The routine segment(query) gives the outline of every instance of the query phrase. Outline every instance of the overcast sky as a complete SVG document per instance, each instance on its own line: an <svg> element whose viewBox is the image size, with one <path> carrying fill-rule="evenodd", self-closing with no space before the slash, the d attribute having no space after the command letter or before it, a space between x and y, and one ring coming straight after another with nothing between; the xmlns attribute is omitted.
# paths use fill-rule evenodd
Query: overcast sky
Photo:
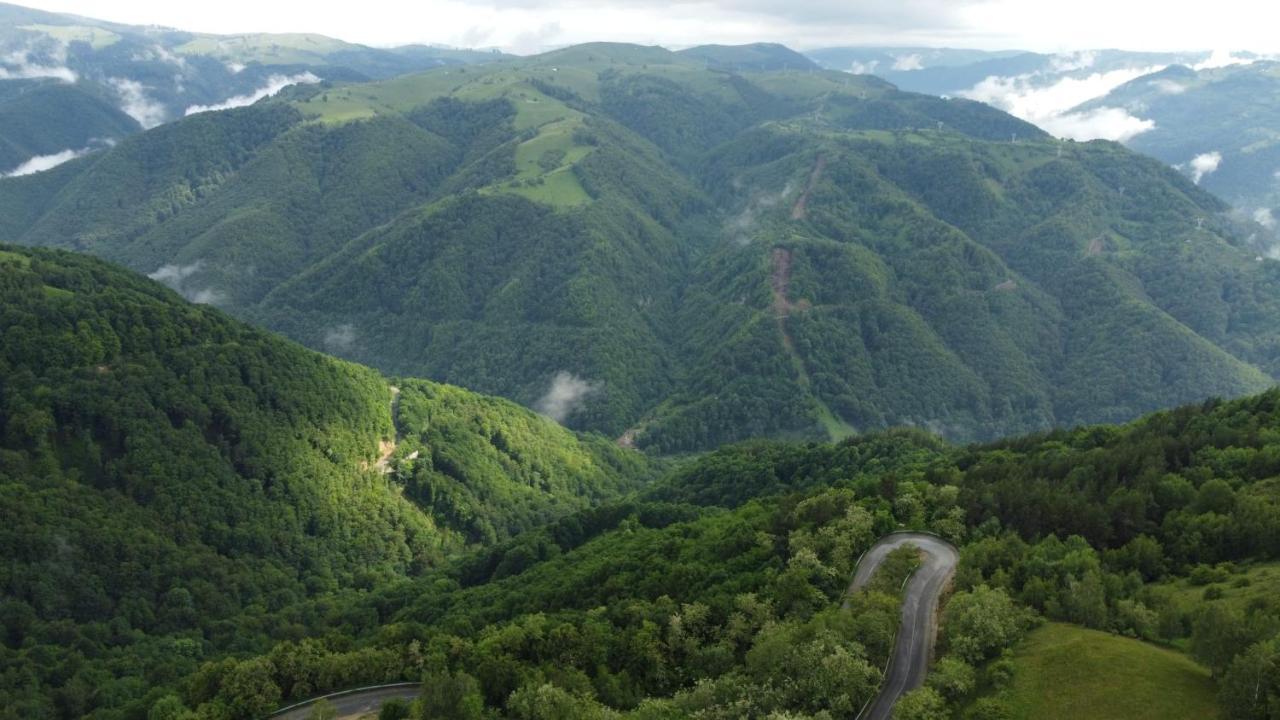
<svg viewBox="0 0 1280 720"><path fill-rule="evenodd" d="M776 40L801 50L824 46L909 44L1050 51L1114 47L1127 49L1176 50L1226 49L1280 52L1280 3L1268 0L894 0L502 0L468 2L456 0L359 0L344 3L310 0L218 0L214 2L160 0L18 0L22 5L133 24L156 24L203 32L314 32L375 46L420 42L464 46L497 46L520 54L590 40L614 40L676 47L708 42L733 43Z"/></svg>

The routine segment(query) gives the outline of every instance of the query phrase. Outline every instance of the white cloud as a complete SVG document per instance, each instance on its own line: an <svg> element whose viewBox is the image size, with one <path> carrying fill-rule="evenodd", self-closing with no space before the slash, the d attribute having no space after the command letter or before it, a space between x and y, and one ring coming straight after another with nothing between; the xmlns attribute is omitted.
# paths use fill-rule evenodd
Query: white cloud
<svg viewBox="0 0 1280 720"><path fill-rule="evenodd" d="M79 150L69 149L57 153L32 157L9 172L0 173L0 177L17 177L45 171L82 156L90 152L92 148L84 148Z"/></svg>
<svg viewBox="0 0 1280 720"><path fill-rule="evenodd" d="M1271 209L1267 208L1260 208L1255 211L1252 216L1254 221L1268 230L1276 228L1277 221Z"/></svg>
<svg viewBox="0 0 1280 720"><path fill-rule="evenodd" d="M109 77L108 82L117 92L122 104L121 109L136 120L145 129L149 129L163 123L167 118L167 112L163 105L150 99L146 92L147 88L141 82L127 78Z"/></svg>
<svg viewBox="0 0 1280 720"><path fill-rule="evenodd" d="M1189 167L1193 181L1198 185L1203 177L1216 171L1219 167L1223 159L1221 153L1216 151L1200 154L1190 160Z"/></svg>
<svg viewBox="0 0 1280 720"><path fill-rule="evenodd" d="M346 351L353 347L357 338L355 327L350 323L345 323L327 329L323 339L324 346L331 352L337 352Z"/></svg>
<svg viewBox="0 0 1280 720"><path fill-rule="evenodd" d="M203 263L198 261L189 265L183 265L167 264L148 274L149 278L163 283L178 290L182 282L200 269Z"/></svg>
<svg viewBox="0 0 1280 720"><path fill-rule="evenodd" d="M1173 95L1180 94L1186 91L1187 87L1175 81L1165 78L1151 80L1150 83L1159 93L1167 95Z"/></svg>
<svg viewBox="0 0 1280 720"><path fill-rule="evenodd" d="M562 424L573 412L580 408L588 397L600 390L599 385L580 378L568 372L562 371L556 374L548 391L535 405L536 411Z"/></svg>
<svg viewBox="0 0 1280 720"><path fill-rule="evenodd" d="M856 61L852 62L847 72L860 75L869 74L874 74L881 62L877 60L872 60L865 63Z"/></svg>
<svg viewBox="0 0 1280 720"><path fill-rule="evenodd" d="M922 56L919 54L909 54L895 57L892 69L896 71L910 71L919 70L924 67Z"/></svg>
<svg viewBox="0 0 1280 720"><path fill-rule="evenodd" d="M1238 55L1231 51L1222 49L1214 49L1207 59L1194 65L1193 69L1197 71L1217 68L1240 64L1250 64L1256 61L1256 58L1250 56Z"/></svg>
<svg viewBox="0 0 1280 720"><path fill-rule="evenodd" d="M1126 142L1132 138L1155 127L1154 121L1136 117L1123 109L1111 107L1102 107L1082 112L1062 114L1043 119L1038 124L1046 131L1056 136L1078 140L1104 139L1119 142Z"/></svg>
<svg viewBox="0 0 1280 720"><path fill-rule="evenodd" d="M226 65L227 69L233 74L238 74L247 68L245 64L237 62L227 62Z"/></svg>
<svg viewBox="0 0 1280 720"><path fill-rule="evenodd" d="M224 302L226 298L225 293L212 288L204 288L193 292L187 297L190 301L197 304L214 305L220 304Z"/></svg>
<svg viewBox="0 0 1280 720"><path fill-rule="evenodd" d="M269 76L265 85L246 95L234 96L220 103L209 105L194 105L187 108L184 114L188 116L198 113L223 110L247 106L257 102L262 99L276 94L286 87L296 84L310 84L322 81L319 77L309 72L305 72L300 74L288 76L278 74Z"/></svg>
<svg viewBox="0 0 1280 720"><path fill-rule="evenodd" d="M1030 73L1012 77L990 76L960 95L991 104L1060 136L1081 140L1096 139L1124 140L1155 127L1153 122L1134 117L1126 111L1114 108L1099 108L1085 113L1070 113L1072 109L1084 103L1105 95L1118 86L1142 76L1163 69L1157 66L1092 73L1082 77L1074 76L1058 77L1041 73ZM1081 53L1062 61L1063 67L1079 69L1086 68L1093 63L1093 56Z"/></svg>
<svg viewBox="0 0 1280 720"><path fill-rule="evenodd" d="M78 78L76 73L64 65L46 65L33 61L29 50L19 50L0 57L0 79L25 79L52 78L68 83L75 83Z"/></svg>

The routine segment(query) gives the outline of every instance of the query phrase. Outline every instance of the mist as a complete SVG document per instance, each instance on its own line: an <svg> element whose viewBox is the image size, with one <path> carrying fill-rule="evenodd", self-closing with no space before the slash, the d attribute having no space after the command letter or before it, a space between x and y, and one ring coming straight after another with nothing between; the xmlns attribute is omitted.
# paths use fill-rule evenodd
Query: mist
<svg viewBox="0 0 1280 720"><path fill-rule="evenodd" d="M1194 183L1199 184L1204 177L1216 171L1219 167L1223 159L1221 153L1215 151L1200 154L1193 158L1188 165Z"/></svg>
<svg viewBox="0 0 1280 720"><path fill-rule="evenodd" d="M0 58L0 80L11 79L31 79L50 78L59 80L66 83L75 83L79 77L74 71L64 65L45 65L33 60L30 48L9 53ZM65 56L65 48L61 48L62 55Z"/></svg>
<svg viewBox="0 0 1280 720"><path fill-rule="evenodd" d="M56 153L32 157L9 172L0 173L0 177L16 177L34 174L51 169L91 152L92 148L87 147L82 149L69 149Z"/></svg>
<svg viewBox="0 0 1280 720"><path fill-rule="evenodd" d="M220 290L210 287L193 287L189 281L191 277L200 271L205 264L201 261L187 265L167 264L148 274L147 277L162 283L177 292L191 302L198 304L215 305L221 304L227 300L226 294Z"/></svg>
<svg viewBox="0 0 1280 720"><path fill-rule="evenodd" d="M539 413L552 419L561 424L573 413L581 408L589 397L600 390L599 384L583 379L567 371L560 371L553 377L551 385L546 394L535 403L534 409Z"/></svg>
<svg viewBox="0 0 1280 720"><path fill-rule="evenodd" d="M107 79L108 83L115 89L120 99L122 111L132 117L145 129L153 128L163 123L167 118L167 112L163 105L149 98L146 93L147 88L141 82L125 78L112 77Z"/></svg>
<svg viewBox="0 0 1280 720"><path fill-rule="evenodd" d="M329 352L338 353L348 351L355 345L357 337L354 325L350 323L344 323L326 329L323 339L323 345Z"/></svg>
<svg viewBox="0 0 1280 720"><path fill-rule="evenodd" d="M959 95L990 104L1036 125L1057 136L1083 141L1101 139L1123 142L1154 128L1156 123L1135 116L1123 108L1105 107L1080 112L1073 110L1082 104L1104 96L1121 85L1148 74L1163 70L1163 65L1096 72L1080 77L1063 77L1053 80L1042 71L1015 76L990 76ZM1092 66L1095 57L1089 53L1077 53L1053 59L1053 70L1057 72L1078 72Z"/></svg>
<svg viewBox="0 0 1280 720"><path fill-rule="evenodd" d="M312 84L321 82L321 78L310 72L305 72L299 74L287 76L277 74L269 76L265 85L248 94L231 97L220 103L209 105L192 105L185 110L184 115L188 116L198 113L225 110L251 105L263 99L274 95L287 87L297 84Z"/></svg>

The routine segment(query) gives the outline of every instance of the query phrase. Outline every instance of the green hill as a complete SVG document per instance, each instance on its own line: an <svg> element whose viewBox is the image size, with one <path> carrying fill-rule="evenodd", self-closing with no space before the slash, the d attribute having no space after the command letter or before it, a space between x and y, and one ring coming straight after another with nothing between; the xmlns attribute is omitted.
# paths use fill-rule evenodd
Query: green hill
<svg viewBox="0 0 1280 720"><path fill-rule="evenodd" d="M238 110L199 115L140 135L53 174L0 181L0 240L89 251L162 279L194 301L209 302L309 345L396 374L429 377L540 408L555 404L558 420L664 453L704 448L753 436L828 438L895 425L919 425L961 441L1096 421L1120 421L1172 404L1260 391L1276 377L1280 272L1221 213L1226 207L1175 172L1109 143L1059 143L1032 126L982 104L903 93L875 78L820 71L729 71L663 48L596 43L531 57L322 89Z"/></svg>
<svg viewBox="0 0 1280 720"><path fill-rule="evenodd" d="M1081 107L1085 110L1106 106L1124 108L1138 117L1154 122L1153 128L1128 140L1128 146L1181 168L1183 172L1193 176L1192 159L1217 153L1218 162L1198 179L1201 185L1227 200L1251 217L1261 210L1268 242L1261 245L1265 250L1275 246L1273 209L1280 207L1274 173L1280 162L1280 104L1276 101L1280 80L1280 63L1262 60L1251 63L1195 70L1180 64L1134 80Z"/></svg>
<svg viewBox="0 0 1280 720"><path fill-rule="evenodd" d="M446 716L487 711L513 717L677 718L853 715L876 688L898 617L899 574L841 603L856 559L878 536L901 527L929 529L961 548L961 564L942 616L938 655L928 687L952 717L1078 717L1110 712L1176 717L1270 717L1250 712L1280 697L1272 668L1280 640L1280 605L1263 595L1171 596L1185 582L1255 562L1271 570L1280 551L1280 494L1275 482L1280 391L1242 400L1179 408L1123 426L1100 426L1020 438L986 446L951 447L920 431L899 430L833 444L758 442L728 447L698 458L629 500L578 513L464 557L417 578L331 599L348 625L327 635L281 641L268 654L207 663L166 703L240 718L264 696L281 703L328 690L399 679L424 681L419 713ZM1150 643L1190 646L1192 658ZM1055 622L1027 634L1036 614ZM239 680L252 671L259 682L248 687Z"/></svg>
<svg viewBox="0 0 1280 720"><path fill-rule="evenodd" d="M1224 716L1215 703L1215 686L1207 670L1179 653L1137 641L1062 624L1050 624L1032 632L1014 652L1014 679L1004 698L1012 720L1139 719L1210 719Z"/></svg>
<svg viewBox="0 0 1280 720"><path fill-rule="evenodd" d="M0 84L0 173L14 172L33 157L54 156L65 151L82 152L101 147L139 130L137 122L107 101L84 88L53 81L9 81Z"/></svg>
<svg viewBox="0 0 1280 720"><path fill-rule="evenodd" d="M6 247L0 253L0 506L6 521L1 531L0 626L3 630L1 717L137 717L154 699L147 691L193 672L204 658L247 651L328 626L334 617L288 615L282 609L301 601L417 575L470 547L492 543L636 488L650 473L642 457L599 438L579 438L551 421L504 401L424 381L401 381L394 387L372 370L324 356L233 320L216 310L189 304L159 284L90 258L59 252Z"/></svg>

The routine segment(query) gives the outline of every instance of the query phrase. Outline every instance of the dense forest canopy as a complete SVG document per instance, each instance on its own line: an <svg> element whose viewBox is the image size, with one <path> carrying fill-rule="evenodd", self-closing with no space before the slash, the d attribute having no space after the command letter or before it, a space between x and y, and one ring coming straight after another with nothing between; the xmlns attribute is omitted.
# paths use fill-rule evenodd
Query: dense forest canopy
<svg viewBox="0 0 1280 720"><path fill-rule="evenodd" d="M304 636L323 626L324 613L301 617L284 612L298 601L376 585L422 572L469 547L492 543L636 488L651 475L650 462L601 438L584 438L509 402L419 380L392 385L374 371L324 356L233 320L217 310L188 303L157 283L81 255L5 247L0 249L0 500L6 522L0 532L4 554L0 606L4 635L0 705L14 717L80 717L102 709L133 716L150 706L150 688L171 684L197 668L202 658L263 647L272 640Z"/></svg>
<svg viewBox="0 0 1280 720"><path fill-rule="evenodd" d="M0 240L91 252L161 279L190 299L215 305L321 350L395 374L449 382L539 408L553 400L563 422L663 453L685 452L758 436L828 439L909 424L964 442L1087 422L1120 422L1174 404L1262 391L1276 378L1280 268L1223 214L1227 207L1175 171L1109 143L1062 143L1023 121L976 102L902 92L880 79L808 68L780 46L698 47L678 54L654 47L596 43L477 66L453 67L366 84L319 84L250 107L191 116L44 174L0 180Z"/></svg>

